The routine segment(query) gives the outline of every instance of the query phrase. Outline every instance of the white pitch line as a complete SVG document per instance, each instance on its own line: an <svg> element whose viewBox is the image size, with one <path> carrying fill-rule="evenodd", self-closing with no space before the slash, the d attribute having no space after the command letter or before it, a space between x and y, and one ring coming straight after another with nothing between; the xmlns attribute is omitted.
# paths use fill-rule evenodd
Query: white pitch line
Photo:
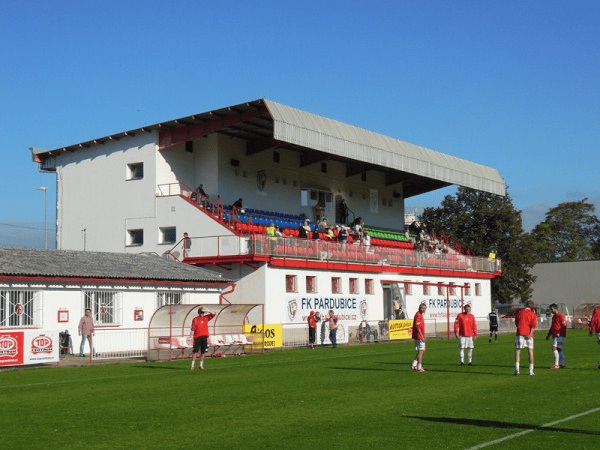
<svg viewBox="0 0 600 450"><path fill-rule="evenodd" d="M584 416L590 414L600 411L600 407L599 407L584 412L561 419L556 421L541 425L537 427L529 429L495 440L480 444L476 446L472 447L466 450L475 450L479 449L503 442L535 431L540 428L544 428L549 427L565 422Z"/></svg>

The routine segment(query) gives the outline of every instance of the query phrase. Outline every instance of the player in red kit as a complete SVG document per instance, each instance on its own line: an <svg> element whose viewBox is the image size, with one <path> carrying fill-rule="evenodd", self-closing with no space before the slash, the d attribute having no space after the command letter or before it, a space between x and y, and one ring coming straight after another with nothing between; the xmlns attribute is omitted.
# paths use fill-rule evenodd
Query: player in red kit
<svg viewBox="0 0 600 450"><path fill-rule="evenodd" d="M418 310L414 316L412 330L412 337L415 342L416 356L411 366L413 371L422 372L427 372L422 366L422 360L425 349L425 339L426 341L424 315L427 308L426 303L421 303Z"/></svg>
<svg viewBox="0 0 600 450"><path fill-rule="evenodd" d="M558 305L553 303L549 307L552 317L552 322L546 338L547 341L552 336L552 347L554 355L554 363L551 367L552 371L561 368L565 368L566 365L563 347L567 329L567 320L564 314L558 310Z"/></svg>
<svg viewBox="0 0 600 450"><path fill-rule="evenodd" d="M600 344L600 307L596 307L593 312L588 326L589 330L589 334L591 335L595 334L598 344ZM600 370L600 362L598 362L597 366Z"/></svg>
<svg viewBox="0 0 600 450"><path fill-rule="evenodd" d="M519 375L520 371L520 355L521 349L526 348L528 349L529 362L529 373L532 377L534 374L534 355L533 351L534 347L534 332L538 324L537 314L533 311L534 301L528 300L526 304L526 307L520 310L515 318L515 324L517 329L516 333L515 348L515 370L514 375Z"/></svg>
<svg viewBox="0 0 600 450"><path fill-rule="evenodd" d="M204 370L203 361L204 363L204 355L208 348L208 343L209 331L208 322L214 318L216 314L207 310L202 307L199 307L197 316L192 320L191 331L191 336L193 339L193 352L190 370L194 371L195 361L198 355L200 355L200 364L199 369Z"/></svg>
<svg viewBox="0 0 600 450"><path fill-rule="evenodd" d="M456 337L457 337L459 345L459 350L460 366L464 365L464 350L468 348L468 365L472 367L472 357L474 345L474 340L477 336L477 324L475 318L471 312L471 305L467 304L464 308L464 313L459 313L455 321L454 332Z"/></svg>

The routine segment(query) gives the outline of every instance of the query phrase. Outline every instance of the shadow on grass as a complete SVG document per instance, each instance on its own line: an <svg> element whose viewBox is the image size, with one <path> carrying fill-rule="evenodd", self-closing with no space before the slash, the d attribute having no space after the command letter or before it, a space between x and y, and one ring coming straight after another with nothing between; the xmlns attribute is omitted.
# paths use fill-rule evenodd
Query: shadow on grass
<svg viewBox="0 0 600 450"><path fill-rule="evenodd" d="M403 416L406 417L431 422L436 422L475 426L487 428L517 429L520 430L531 430L551 432L573 433L577 434L594 435L600 436L600 431L578 430L580 429L566 428L548 427L531 424L510 422L460 418L434 417L412 416Z"/></svg>

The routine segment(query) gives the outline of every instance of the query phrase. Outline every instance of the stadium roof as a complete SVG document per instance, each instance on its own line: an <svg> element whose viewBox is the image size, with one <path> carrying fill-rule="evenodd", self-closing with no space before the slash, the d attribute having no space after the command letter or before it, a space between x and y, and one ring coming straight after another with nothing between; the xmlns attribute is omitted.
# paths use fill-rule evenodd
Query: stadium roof
<svg viewBox="0 0 600 450"><path fill-rule="evenodd" d="M110 281L130 282L134 280L143 283L158 283L165 282L172 283L227 284L231 281L222 278L220 274L204 269L159 257L155 255L96 252L72 251L67 250L0 248L0 278L4 279L16 277L53 279L58 278L66 280L71 279L90 279Z"/></svg>
<svg viewBox="0 0 600 450"><path fill-rule="evenodd" d="M180 143L216 133L220 133L247 140L247 156L273 148L286 148L299 152L301 167L327 160L341 161L346 164L346 177L373 170L384 172L386 186L402 183L405 198L431 191L451 185L457 185L504 196L506 192L505 182L497 170L492 168L357 127L300 110L266 99L253 101L156 124L52 150L32 149L33 158L44 170L44 163L53 156L65 151L75 151L110 141L123 139L136 134L157 131L159 135L159 149L164 150Z"/></svg>

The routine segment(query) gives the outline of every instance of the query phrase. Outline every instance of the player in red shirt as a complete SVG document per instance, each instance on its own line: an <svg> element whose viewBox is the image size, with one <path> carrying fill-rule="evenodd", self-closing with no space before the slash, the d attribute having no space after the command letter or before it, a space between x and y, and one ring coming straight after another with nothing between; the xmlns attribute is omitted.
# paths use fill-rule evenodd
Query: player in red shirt
<svg viewBox="0 0 600 450"><path fill-rule="evenodd" d="M520 353L522 348L528 348L529 364L529 373L532 377L534 374L534 355L533 351L534 345L534 332L538 325L537 314L533 311L534 301L528 300L525 307L518 312L515 318L515 324L517 329L516 333L515 348L515 370L514 375L519 375L520 371Z"/></svg>
<svg viewBox="0 0 600 450"><path fill-rule="evenodd" d="M600 344L600 307L596 307L594 310L588 326L589 330L590 335L596 334L597 343ZM600 361L597 365L600 370Z"/></svg>
<svg viewBox="0 0 600 450"><path fill-rule="evenodd" d="M546 341L552 336L552 347L554 355L554 363L551 367L552 371L561 368L565 368L566 364L563 348L564 344L564 339L566 338L567 324L567 320L564 314L558 310L558 305L553 303L548 307L552 315L552 320L550 328L546 337Z"/></svg>
<svg viewBox="0 0 600 450"><path fill-rule="evenodd" d="M192 320L191 329L191 336L193 339L193 352L190 370L193 371L198 353L200 356L200 364L199 369L204 370L203 361L204 363L204 355L208 348L208 341L209 331L208 322L214 318L216 314L207 310L202 307L199 307L197 316Z"/></svg>
<svg viewBox="0 0 600 450"><path fill-rule="evenodd" d="M425 349L425 342L426 338L425 331L425 324L423 315L427 308L426 303L421 303L418 310L414 316L412 330L412 337L415 341L416 356L411 366L413 371L422 372L427 372L422 366L422 360Z"/></svg>
<svg viewBox="0 0 600 450"><path fill-rule="evenodd" d="M474 345L474 340L477 336L477 324L475 318L471 312L471 305L467 304L464 308L464 313L459 313L455 321L454 330L455 335L458 339L460 364L462 367L464 364L464 351L466 347L468 350L468 365L472 367L472 357Z"/></svg>

